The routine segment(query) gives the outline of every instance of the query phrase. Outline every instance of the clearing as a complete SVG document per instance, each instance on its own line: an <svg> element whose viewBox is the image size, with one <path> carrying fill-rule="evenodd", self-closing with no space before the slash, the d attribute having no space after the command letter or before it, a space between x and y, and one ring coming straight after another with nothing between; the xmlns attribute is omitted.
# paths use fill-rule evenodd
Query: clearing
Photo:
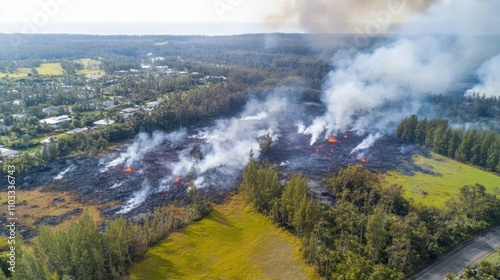
<svg viewBox="0 0 500 280"><path fill-rule="evenodd" d="M394 184L403 186L406 198L412 198L415 203L421 203L428 206L434 206L442 208L447 200L459 193L460 188L466 185L473 185L477 183L481 184L485 187L487 192L492 194L500 190L500 177L493 174L465 164L444 157L435 153L431 153L431 157L429 158L416 154L413 158L416 164L426 170L433 172L430 174L425 174L421 172L417 172L412 176L404 175L395 171L391 171L384 175L384 180L387 185Z"/></svg>
<svg viewBox="0 0 500 280"><path fill-rule="evenodd" d="M291 234L274 226L266 216L257 213L245 203L241 195L235 195L227 204L215 206L211 214L206 218L189 226L181 232L172 234L163 242L149 250L144 260L132 267L129 279L258 279L319 279L316 275L313 268L307 265L300 255L300 241Z"/></svg>
<svg viewBox="0 0 500 280"><path fill-rule="evenodd" d="M96 60L88 58L85 58L77 60L74 61L80 63L85 67L81 70L76 71L77 74L90 75L98 75L103 76L105 73L105 71L100 69L101 62L98 60Z"/></svg>
<svg viewBox="0 0 500 280"><path fill-rule="evenodd" d="M64 74L64 71L60 63L42 63L39 68L38 66L36 69L40 75L60 75Z"/></svg>

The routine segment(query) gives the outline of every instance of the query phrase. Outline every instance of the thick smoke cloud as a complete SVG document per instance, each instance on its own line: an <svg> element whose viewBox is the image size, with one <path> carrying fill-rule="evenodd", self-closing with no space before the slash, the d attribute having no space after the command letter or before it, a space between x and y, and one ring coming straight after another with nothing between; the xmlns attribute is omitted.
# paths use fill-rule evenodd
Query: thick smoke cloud
<svg viewBox="0 0 500 280"><path fill-rule="evenodd" d="M420 35L401 36L391 43L368 52L360 53L352 50L338 52L332 60L333 71L329 73L324 89L322 99L328 111L322 116L315 119L303 132L312 136L311 145L321 136L326 137L346 130L392 132L396 124L404 117L419 110L421 106L421 100L428 94L445 92L466 75L475 72L481 64L498 54L498 43L494 40L482 40L478 37L453 35L422 35L433 32L426 30L417 32L415 23L411 20L399 30L409 30ZM483 17L479 24L488 18L495 22L497 8L499 1L483 1L464 0L451 2L447 1L432 5L429 13L415 16L417 21L438 23L443 19L447 19L451 10L458 15L473 14L477 10ZM482 66L478 73L484 84L492 84L497 74L498 61L494 59Z"/></svg>
<svg viewBox="0 0 500 280"><path fill-rule="evenodd" d="M114 166L131 166L135 163L142 161L144 155L151 151L163 142L168 141L172 142L174 145L180 143L187 135L186 129L181 129L181 130L168 134L158 131L154 132L151 137L145 133L141 133L137 136L132 144L128 147L126 152L122 153L119 157L105 165L101 172L106 172L110 168Z"/></svg>
<svg viewBox="0 0 500 280"><path fill-rule="evenodd" d="M271 24L278 25L281 23L293 20L298 21L301 26L307 31L313 33L367 33L372 34L377 33L379 34L387 32L391 27L407 20L414 12L423 11L436 0L418 0L414 1L404 0L352 0L348 1L340 0L297 0L284 2L281 13L272 15L267 19Z"/></svg>
<svg viewBox="0 0 500 280"><path fill-rule="evenodd" d="M218 120L214 126L200 132L192 137L204 140L204 144L200 145L202 158L197 158L192 155L190 147L182 151L179 156L180 160L168 167L172 170L172 175L163 180L164 185L160 190L164 190L175 177L184 177L190 174L196 177L195 183L199 188L220 183L222 179L236 178L249 159L251 151L255 157L259 157L259 139L264 136L269 135L273 141L277 141L279 137L279 119L285 115L291 105L287 97L277 94L272 94L267 99L261 100L254 99L248 102L242 114L236 118Z"/></svg>
<svg viewBox="0 0 500 280"><path fill-rule="evenodd" d="M476 73L481 83L468 90L468 94L476 93L483 94L488 97L495 96L500 97L500 55L498 55L483 64Z"/></svg>

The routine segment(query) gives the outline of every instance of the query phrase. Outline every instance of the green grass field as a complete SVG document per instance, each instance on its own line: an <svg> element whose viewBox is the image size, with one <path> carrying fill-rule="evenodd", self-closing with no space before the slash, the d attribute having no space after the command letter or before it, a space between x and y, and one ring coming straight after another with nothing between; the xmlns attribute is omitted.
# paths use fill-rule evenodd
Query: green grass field
<svg viewBox="0 0 500 280"><path fill-rule="evenodd" d="M435 173L438 175L430 175L417 172L412 176L407 176L394 171L389 172L383 176L386 184L394 184L403 186L406 198L412 198L414 202L429 206L443 207L448 199L458 194L461 187L465 185L472 185L476 183L484 185L488 193L495 193L495 188L500 186L500 177L495 175L444 157L432 152L432 157L428 158L418 155L414 156L414 160L416 164L425 169Z"/></svg>
<svg viewBox="0 0 500 280"><path fill-rule="evenodd" d="M279 229L270 222L267 217L254 212L243 200L239 194L231 199L227 204L216 206L209 216L201 221L191 225L181 232L172 234L162 243L150 249L143 261L133 266L130 272L130 279L142 279L146 280L165 279L286 279L318 279L312 267L307 266L301 257L299 240L289 233Z"/></svg>
<svg viewBox="0 0 500 280"><path fill-rule="evenodd" d="M8 73L0 72L0 78L7 77L7 76L11 78L21 78L29 76L27 75L33 72L31 70L30 68L19 68L13 73Z"/></svg>
<svg viewBox="0 0 500 280"><path fill-rule="evenodd" d="M40 75L60 75L64 74L64 71L60 63L42 63L39 68L38 66L36 69Z"/></svg>
<svg viewBox="0 0 500 280"><path fill-rule="evenodd" d="M88 58L82 58L84 59L75 60L75 62L79 62L79 63L83 64L84 68L85 69L79 70L75 73L79 74L88 75L88 74L93 75L104 75L106 71L99 69L101 63L99 60L95 60Z"/></svg>

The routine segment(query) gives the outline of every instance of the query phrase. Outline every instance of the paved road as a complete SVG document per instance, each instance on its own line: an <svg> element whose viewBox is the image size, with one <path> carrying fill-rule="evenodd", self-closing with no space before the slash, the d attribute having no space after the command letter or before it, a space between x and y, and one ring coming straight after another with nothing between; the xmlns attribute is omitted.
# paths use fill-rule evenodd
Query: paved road
<svg viewBox="0 0 500 280"><path fill-rule="evenodd" d="M485 256L500 248L500 227L498 227L479 237L478 237L473 241L461 246L454 250L438 261L411 278L417 280L443 280L446 274L450 272L456 274L462 271L467 264L476 262Z"/></svg>

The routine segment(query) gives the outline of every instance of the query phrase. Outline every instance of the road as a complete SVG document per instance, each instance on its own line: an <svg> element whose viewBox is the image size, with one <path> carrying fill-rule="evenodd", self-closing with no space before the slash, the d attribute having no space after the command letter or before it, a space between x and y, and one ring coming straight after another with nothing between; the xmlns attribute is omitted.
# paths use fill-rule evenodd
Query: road
<svg viewBox="0 0 500 280"><path fill-rule="evenodd" d="M409 279L416 280L443 280L446 274L450 272L456 274L462 271L467 264L476 262L487 255L500 248L500 226L483 235L482 237L477 237L472 241L460 246L456 249L452 251L441 259L416 275Z"/></svg>

